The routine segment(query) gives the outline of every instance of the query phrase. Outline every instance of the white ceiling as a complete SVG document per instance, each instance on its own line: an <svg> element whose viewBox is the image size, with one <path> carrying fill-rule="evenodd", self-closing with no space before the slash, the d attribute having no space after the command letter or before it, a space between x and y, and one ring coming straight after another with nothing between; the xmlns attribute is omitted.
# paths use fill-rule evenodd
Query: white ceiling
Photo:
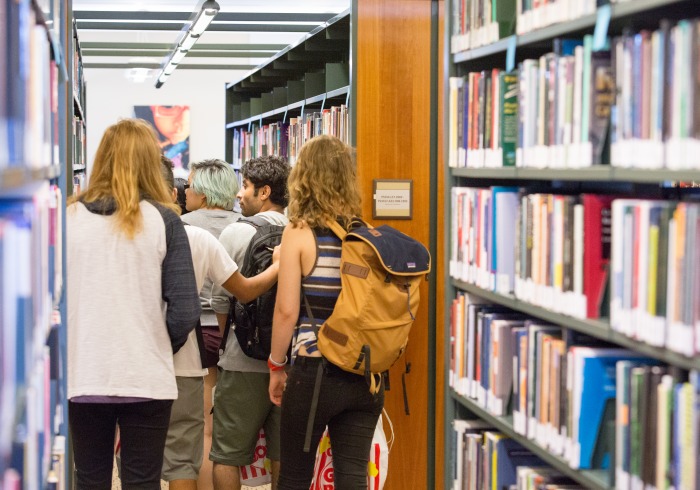
<svg viewBox="0 0 700 490"><path fill-rule="evenodd" d="M232 82L249 72L251 67L258 66L283 46L295 43L311 30L323 23L317 19L310 22L285 21L283 14L325 14L330 17L349 8L351 0L218 0L220 11L213 24L239 25L236 31L206 31L177 70L203 64L212 69L222 69L230 72ZM169 26L170 30L153 30L139 29L137 25L127 30L116 30L107 28L109 23L118 20L89 20L93 28L85 29L84 12L129 12L138 17L139 13L156 12L172 13L179 12L189 15L198 10L202 0L150 0L146 1L120 0L73 0L73 8L77 22L79 39L83 52L83 61L87 70L107 68L131 71L141 68L148 80L155 77L170 48L176 43L187 21L139 20L128 21ZM254 21L249 22L217 20L228 15L238 13L257 14ZM222 45L233 46L244 52L237 55L232 51L221 51ZM145 51L141 48L148 44L158 44L157 49ZM203 48L213 44L219 45L216 52ZM256 52L250 49L251 45L267 45L254 47L267 49ZM253 25L249 30L240 24ZM99 28L100 23L105 23L105 28Z"/></svg>

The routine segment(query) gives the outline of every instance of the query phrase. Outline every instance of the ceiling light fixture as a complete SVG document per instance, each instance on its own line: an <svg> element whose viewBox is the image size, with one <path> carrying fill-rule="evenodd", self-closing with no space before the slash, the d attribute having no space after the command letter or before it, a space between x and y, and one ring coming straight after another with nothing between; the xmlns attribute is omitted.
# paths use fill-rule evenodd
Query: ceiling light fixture
<svg viewBox="0 0 700 490"><path fill-rule="evenodd" d="M168 56L158 77L155 87L160 88L177 67L208 27L220 10L219 4L214 0L205 0L202 4L194 19L186 30L183 29L183 33L173 50Z"/></svg>

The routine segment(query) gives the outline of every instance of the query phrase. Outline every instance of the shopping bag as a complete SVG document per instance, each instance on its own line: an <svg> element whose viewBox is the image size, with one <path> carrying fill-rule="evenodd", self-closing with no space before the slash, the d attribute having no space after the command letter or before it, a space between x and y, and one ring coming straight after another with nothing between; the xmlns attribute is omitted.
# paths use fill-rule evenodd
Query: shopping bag
<svg viewBox="0 0 700 490"><path fill-rule="evenodd" d="M389 453L393 444L394 434L392 425L387 413L383 410L383 415L387 420L390 431L390 437L388 441L383 427L383 417L379 416L368 458L368 490L381 490L384 486L387 477ZM334 478L331 443L327 427L319 443L314 468L314 475L310 490L334 490Z"/></svg>
<svg viewBox="0 0 700 490"><path fill-rule="evenodd" d="M256 445L253 464L240 467L240 480L242 485L254 487L264 485L271 483L271 465L270 460L266 457L267 453L265 434L262 428L259 433L259 437Z"/></svg>

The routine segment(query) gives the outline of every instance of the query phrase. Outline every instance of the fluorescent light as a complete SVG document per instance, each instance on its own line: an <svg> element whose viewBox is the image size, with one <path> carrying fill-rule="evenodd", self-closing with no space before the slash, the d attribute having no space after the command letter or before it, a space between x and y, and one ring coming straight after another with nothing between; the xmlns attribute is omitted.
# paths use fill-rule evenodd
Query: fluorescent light
<svg viewBox="0 0 700 490"><path fill-rule="evenodd" d="M200 13L190 29L190 33L193 35L198 36L202 34L213 20L216 12L213 14L206 13L209 11L202 11Z"/></svg>
<svg viewBox="0 0 700 490"><path fill-rule="evenodd" d="M183 60L187 53L188 52L177 49L179 50L175 51L170 59L170 63L178 64Z"/></svg>
<svg viewBox="0 0 700 490"><path fill-rule="evenodd" d="M165 82L169 75L173 73L177 66L184 58L188 52L200 38L202 33L206 30L214 18L218 13L220 8L218 4L215 0L206 0L202 5L194 20L182 39L177 45L172 53L166 60L165 65L156 83L156 88L160 88Z"/></svg>
<svg viewBox="0 0 700 490"><path fill-rule="evenodd" d="M180 43L180 49L184 51L189 51L198 40L200 36L195 36L187 35L184 40Z"/></svg>
<svg viewBox="0 0 700 490"><path fill-rule="evenodd" d="M161 73L161 74L158 78L156 83L155 86L157 89L161 87L165 82L169 76L170 75L164 74L166 73Z"/></svg>

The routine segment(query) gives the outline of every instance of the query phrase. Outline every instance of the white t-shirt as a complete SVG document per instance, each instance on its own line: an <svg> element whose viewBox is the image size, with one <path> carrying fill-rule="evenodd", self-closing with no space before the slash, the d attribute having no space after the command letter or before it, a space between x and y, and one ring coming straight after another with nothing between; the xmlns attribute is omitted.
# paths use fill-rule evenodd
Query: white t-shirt
<svg viewBox="0 0 700 490"><path fill-rule="evenodd" d="M214 236L204 229L194 226L185 226L190 246L196 280L197 290L201 290L207 278L216 285L222 284L233 274L238 270L237 264L233 261L224 248ZM196 331L191 331L187 341L174 357L175 376L186 377L200 377L206 375L207 369L202 367L200 355L196 337Z"/></svg>

